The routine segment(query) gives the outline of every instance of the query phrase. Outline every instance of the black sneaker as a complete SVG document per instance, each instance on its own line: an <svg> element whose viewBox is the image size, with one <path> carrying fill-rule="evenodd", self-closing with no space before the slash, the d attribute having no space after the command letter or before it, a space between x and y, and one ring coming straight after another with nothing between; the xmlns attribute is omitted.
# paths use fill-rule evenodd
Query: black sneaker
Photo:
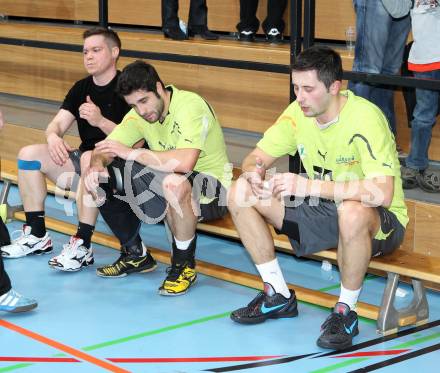
<svg viewBox="0 0 440 373"><path fill-rule="evenodd" d="M157 266L156 262L149 252L144 256L137 256L129 253L122 247L120 256L113 264L98 268L97 268L96 272L98 276L102 277L111 278L117 278L124 277L131 273L139 272L141 273L153 271Z"/></svg>
<svg viewBox="0 0 440 373"><path fill-rule="evenodd" d="M283 36L277 28L271 28L268 32L267 31L266 38L269 43L275 43L273 44L281 43L283 39Z"/></svg>
<svg viewBox="0 0 440 373"><path fill-rule="evenodd" d="M261 323L271 318L273 319L280 318L294 317L298 315L296 296L293 290L290 290L290 298L286 298L282 294L276 293L271 285L265 282L264 286L265 290L261 292L245 307L236 310L231 313L230 318L236 322L246 324L254 324Z"/></svg>
<svg viewBox="0 0 440 373"><path fill-rule="evenodd" d="M412 189L418 187L418 182L417 178L420 173L420 171L405 166L401 166L401 173L402 183L403 189Z"/></svg>
<svg viewBox="0 0 440 373"><path fill-rule="evenodd" d="M352 341L353 337L359 334L357 313L351 310L347 304L339 302L335 306L333 312L328 317L321 327L321 334L317 341L317 345L321 348L339 350L344 349L352 346Z"/></svg>

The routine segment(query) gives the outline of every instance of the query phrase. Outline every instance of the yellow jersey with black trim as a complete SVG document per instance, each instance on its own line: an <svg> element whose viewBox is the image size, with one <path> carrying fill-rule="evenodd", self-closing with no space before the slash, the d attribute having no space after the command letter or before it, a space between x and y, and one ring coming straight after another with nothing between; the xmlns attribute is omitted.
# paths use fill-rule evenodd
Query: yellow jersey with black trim
<svg viewBox="0 0 440 373"><path fill-rule="evenodd" d="M142 139L146 140L150 150L159 152L168 150L190 148L199 149L200 153L194 171L212 176L219 180L224 187L229 187L232 179L232 166L228 159L222 130L218 120L211 106L200 96L192 92L180 90L173 86L166 87L172 91L172 95L168 113L163 122L148 123L132 109L128 112L121 123L108 135L108 139L115 140L130 147Z"/></svg>
<svg viewBox="0 0 440 373"><path fill-rule="evenodd" d="M407 209L405 204L400 171L400 165L393 134L390 130L385 116L377 106L347 90L339 93L346 96L347 100L340 113L337 121L325 129L319 128L314 117L306 117L297 102L291 103L274 124L264 134L263 138L258 142L257 147L273 157L277 158L288 154L293 155L298 153L309 178L333 181L344 181L363 180L383 176L394 176L394 193L391 205L388 209L395 214L400 223L406 228L408 221ZM370 190L378 200L382 195L380 189L372 184Z"/></svg>

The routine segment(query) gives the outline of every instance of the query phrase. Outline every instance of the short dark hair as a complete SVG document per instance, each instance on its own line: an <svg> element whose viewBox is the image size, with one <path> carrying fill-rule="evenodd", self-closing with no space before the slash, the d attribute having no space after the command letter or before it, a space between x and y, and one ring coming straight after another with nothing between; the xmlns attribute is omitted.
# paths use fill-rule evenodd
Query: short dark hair
<svg viewBox="0 0 440 373"><path fill-rule="evenodd" d="M333 82L342 80L343 71L341 58L339 54L329 47L315 45L303 51L298 55L296 60L292 64L292 71L305 71L316 70L318 79L319 81L323 82L328 90Z"/></svg>
<svg viewBox="0 0 440 373"><path fill-rule="evenodd" d="M117 33L113 30L109 28L99 27L92 27L94 28L87 29L83 34L83 40L95 35L101 35L105 38L108 43L109 41L111 45L112 43L112 47L116 46L120 51L121 49L121 41Z"/></svg>
<svg viewBox="0 0 440 373"><path fill-rule="evenodd" d="M118 79L117 91L120 95L125 96L129 95L135 91L142 90L149 92L153 92L158 98L157 87L158 81L164 88L164 85L157 72L153 66L141 60L136 60L135 62L131 63L124 68Z"/></svg>

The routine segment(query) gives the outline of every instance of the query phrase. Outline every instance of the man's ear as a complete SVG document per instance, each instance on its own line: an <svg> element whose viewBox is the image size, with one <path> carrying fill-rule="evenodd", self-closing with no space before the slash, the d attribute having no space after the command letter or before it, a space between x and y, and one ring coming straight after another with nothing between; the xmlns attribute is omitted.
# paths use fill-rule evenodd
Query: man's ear
<svg viewBox="0 0 440 373"><path fill-rule="evenodd" d="M340 90L341 90L342 85L342 81L338 80L336 80L330 85L329 89L329 93L333 95L338 95Z"/></svg>

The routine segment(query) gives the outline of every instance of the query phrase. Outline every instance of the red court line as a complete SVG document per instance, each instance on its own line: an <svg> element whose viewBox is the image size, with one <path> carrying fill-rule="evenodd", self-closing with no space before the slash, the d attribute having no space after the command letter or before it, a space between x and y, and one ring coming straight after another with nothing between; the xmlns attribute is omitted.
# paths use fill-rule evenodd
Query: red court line
<svg viewBox="0 0 440 373"><path fill-rule="evenodd" d="M68 354L112 372L119 373L129 373L128 371L107 362L63 344L56 341L40 335L29 330L23 328L17 325L11 323L4 320L0 320L0 325L6 328L19 333L23 335L45 344L64 352Z"/></svg>
<svg viewBox="0 0 440 373"><path fill-rule="evenodd" d="M257 361L282 357L283 355L278 355L276 356L243 356L221 357L203 357L181 358L108 358L108 360L118 363L166 363L189 362L227 362L250 361Z"/></svg>
<svg viewBox="0 0 440 373"><path fill-rule="evenodd" d="M395 350L375 351L369 351L359 352L351 354L340 355L336 356L337 358L358 357L369 357L380 356L393 355L397 355L411 350L409 349L402 349L400 350Z"/></svg>

